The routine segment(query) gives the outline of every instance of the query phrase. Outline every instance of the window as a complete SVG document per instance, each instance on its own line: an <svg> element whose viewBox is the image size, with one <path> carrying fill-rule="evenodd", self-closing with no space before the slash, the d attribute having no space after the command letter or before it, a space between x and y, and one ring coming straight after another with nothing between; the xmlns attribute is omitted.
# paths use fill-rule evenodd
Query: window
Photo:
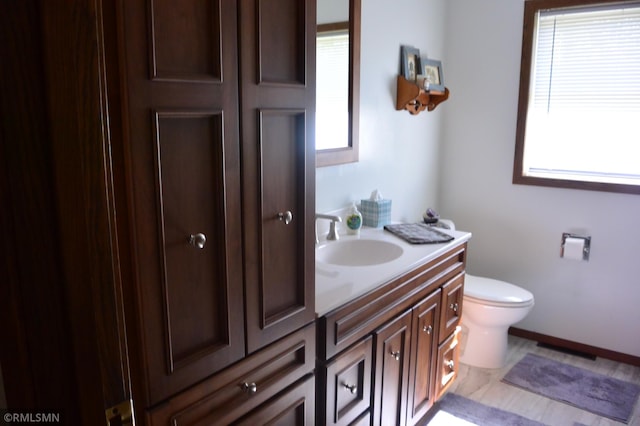
<svg viewBox="0 0 640 426"><path fill-rule="evenodd" d="M348 22L346 28L333 31L318 32L317 39L316 108L316 150L349 147L349 33Z"/></svg>
<svg viewBox="0 0 640 426"><path fill-rule="evenodd" d="M526 184L640 194L640 1L608 1L526 0L525 11L518 118L513 183Z"/></svg>

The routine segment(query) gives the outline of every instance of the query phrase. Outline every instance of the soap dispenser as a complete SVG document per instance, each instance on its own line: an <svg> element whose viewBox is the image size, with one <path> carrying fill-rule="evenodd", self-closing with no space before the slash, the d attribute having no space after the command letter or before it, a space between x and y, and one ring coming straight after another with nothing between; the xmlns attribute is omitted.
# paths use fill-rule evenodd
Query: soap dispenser
<svg viewBox="0 0 640 426"><path fill-rule="evenodd" d="M360 229L362 225L362 215L357 209L355 202L354 202L348 212L345 218L345 222L347 227L348 234L359 234Z"/></svg>

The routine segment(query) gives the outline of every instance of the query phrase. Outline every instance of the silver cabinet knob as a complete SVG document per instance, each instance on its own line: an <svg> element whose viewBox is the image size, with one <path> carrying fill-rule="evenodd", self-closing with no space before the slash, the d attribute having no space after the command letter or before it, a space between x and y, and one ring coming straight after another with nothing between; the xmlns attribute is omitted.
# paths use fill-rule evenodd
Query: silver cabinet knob
<svg viewBox="0 0 640 426"><path fill-rule="evenodd" d="M445 362L445 366L449 368L450 371L454 371L455 364L453 360L450 360Z"/></svg>
<svg viewBox="0 0 640 426"><path fill-rule="evenodd" d="M449 308L453 310L454 312L458 312L459 305L457 304L459 303L453 303L451 304L450 304Z"/></svg>
<svg viewBox="0 0 640 426"><path fill-rule="evenodd" d="M431 334L433 330L433 326L431 325L426 325L424 326L423 327L423 332L424 332L430 335Z"/></svg>
<svg viewBox="0 0 640 426"><path fill-rule="evenodd" d="M399 351L391 351L390 353L393 358L397 361L399 361L401 356L401 352Z"/></svg>
<svg viewBox="0 0 640 426"><path fill-rule="evenodd" d="M257 386L255 382L250 382L252 383L243 382L240 386L243 392L244 392L250 395L257 393Z"/></svg>
<svg viewBox="0 0 640 426"><path fill-rule="evenodd" d="M189 237L189 244L199 249L203 249L205 245L206 241L206 237L203 233L199 233L194 235L192 233Z"/></svg>
<svg viewBox="0 0 640 426"><path fill-rule="evenodd" d="M352 394L357 394L358 389L356 384L350 385L346 383L343 383L344 388L350 392Z"/></svg>
<svg viewBox="0 0 640 426"><path fill-rule="evenodd" d="M293 219L293 216L291 211L284 211L286 212L282 212L278 213L277 218L281 221L283 221L286 225L290 224Z"/></svg>

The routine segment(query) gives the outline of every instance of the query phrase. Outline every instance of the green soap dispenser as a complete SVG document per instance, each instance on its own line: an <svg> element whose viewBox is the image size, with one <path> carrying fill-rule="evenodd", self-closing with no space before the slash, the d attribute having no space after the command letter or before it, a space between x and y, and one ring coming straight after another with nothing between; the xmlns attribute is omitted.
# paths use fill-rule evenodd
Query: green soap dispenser
<svg viewBox="0 0 640 426"><path fill-rule="evenodd" d="M355 202L354 202L351 207L345 218L345 222L347 227L348 234L359 234L360 229L362 226L362 215L357 209Z"/></svg>

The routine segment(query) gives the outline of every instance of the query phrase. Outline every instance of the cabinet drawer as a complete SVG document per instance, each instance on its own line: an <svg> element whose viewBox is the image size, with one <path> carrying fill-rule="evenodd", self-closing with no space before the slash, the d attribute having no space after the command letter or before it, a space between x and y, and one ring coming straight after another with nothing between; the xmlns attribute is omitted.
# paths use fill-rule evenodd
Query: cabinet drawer
<svg viewBox="0 0 640 426"><path fill-rule="evenodd" d="M461 273L442 286L442 303L439 336L441 342L455 331L456 327L459 323L462 314L463 302L464 278L464 273Z"/></svg>
<svg viewBox="0 0 640 426"><path fill-rule="evenodd" d="M460 327L457 327L454 332L438 347L437 371L436 392L438 399L453 382L457 376L459 368L459 342L458 338Z"/></svg>
<svg viewBox="0 0 640 426"><path fill-rule="evenodd" d="M323 378L326 384L326 398L318 398L318 413L325 416L319 423L327 425L348 425L370 408L371 392L372 357L372 337L368 337L336 358L325 367Z"/></svg>
<svg viewBox="0 0 640 426"><path fill-rule="evenodd" d="M315 324L311 324L258 352L189 389L171 398L156 408L147 411L147 422L152 425L199 425L228 424L244 415L280 392L304 376L312 372L315 366Z"/></svg>
<svg viewBox="0 0 640 426"><path fill-rule="evenodd" d="M315 384L314 375L297 384L273 399L263 404L252 412L238 421L233 423L233 425L253 426L266 424L271 425L293 426L306 425L311 426L315 424Z"/></svg>

